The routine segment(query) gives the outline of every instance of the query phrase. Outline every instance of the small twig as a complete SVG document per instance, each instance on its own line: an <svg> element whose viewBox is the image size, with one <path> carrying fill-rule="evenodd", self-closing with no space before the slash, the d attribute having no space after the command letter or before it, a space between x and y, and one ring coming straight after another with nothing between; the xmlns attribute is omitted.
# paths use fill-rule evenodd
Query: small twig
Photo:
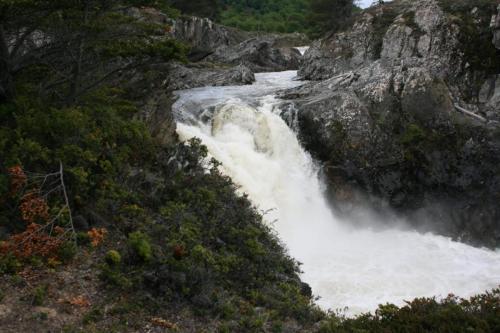
<svg viewBox="0 0 500 333"><path fill-rule="evenodd" d="M73 222L72 213L70 208L69 201L64 181L63 170L63 165L61 160L60 163L60 172L59 170L60 176L62 189L67 209L68 207L70 226L73 235L72 236L73 240L76 246L76 233Z"/></svg>

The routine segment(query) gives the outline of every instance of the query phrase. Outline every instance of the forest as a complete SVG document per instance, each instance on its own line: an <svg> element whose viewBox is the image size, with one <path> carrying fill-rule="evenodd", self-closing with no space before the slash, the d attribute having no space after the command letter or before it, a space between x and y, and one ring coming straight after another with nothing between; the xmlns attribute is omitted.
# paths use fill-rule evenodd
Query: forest
<svg viewBox="0 0 500 333"><path fill-rule="evenodd" d="M299 32L306 33L314 37L333 29L339 28L352 13L359 9L353 0L229 0L204 0L200 1L188 0L172 0L171 5L186 14L192 14L211 18L225 25L249 31L286 33Z"/></svg>

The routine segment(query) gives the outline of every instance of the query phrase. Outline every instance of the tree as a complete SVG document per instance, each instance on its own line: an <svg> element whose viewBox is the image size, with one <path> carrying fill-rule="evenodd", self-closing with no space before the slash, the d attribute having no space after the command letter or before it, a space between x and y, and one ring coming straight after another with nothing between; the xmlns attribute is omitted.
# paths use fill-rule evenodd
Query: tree
<svg viewBox="0 0 500 333"><path fill-rule="evenodd" d="M214 19L218 17L219 13L219 0L171 0L170 4L174 7L178 9L185 14L187 14Z"/></svg>
<svg viewBox="0 0 500 333"><path fill-rule="evenodd" d="M182 47L168 37L166 28L160 23L146 23L138 18L128 14L133 6L157 5L155 0L16 0L0 0L0 101L11 100L15 95L15 78L24 71L34 68L42 79L38 87L40 91L60 97L65 103L70 103L89 90L122 71L134 68L155 57L165 60L182 57Z"/></svg>
<svg viewBox="0 0 500 333"><path fill-rule="evenodd" d="M310 0L310 10L308 20L312 26L312 34L316 37L330 31L338 31L346 27L346 26L350 21L353 13L356 7L354 1L355 0Z"/></svg>

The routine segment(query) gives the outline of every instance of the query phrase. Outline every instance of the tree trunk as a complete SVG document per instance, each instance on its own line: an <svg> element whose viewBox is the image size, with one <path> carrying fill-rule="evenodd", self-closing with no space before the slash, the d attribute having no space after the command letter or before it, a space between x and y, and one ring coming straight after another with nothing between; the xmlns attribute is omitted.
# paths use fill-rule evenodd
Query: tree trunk
<svg viewBox="0 0 500 333"><path fill-rule="evenodd" d="M8 47L7 40L4 29L3 24L0 24L0 102L10 101L14 96L14 84L11 72L11 62L10 55Z"/></svg>
<svg viewBox="0 0 500 333"><path fill-rule="evenodd" d="M72 75L72 81L70 86L70 90L68 100L69 105L74 102L79 94L80 93L81 85L82 64L84 56L85 48L85 37L84 33L79 39L76 60L73 66ZM83 21L83 25L85 28L88 23L89 15L89 1L84 1Z"/></svg>

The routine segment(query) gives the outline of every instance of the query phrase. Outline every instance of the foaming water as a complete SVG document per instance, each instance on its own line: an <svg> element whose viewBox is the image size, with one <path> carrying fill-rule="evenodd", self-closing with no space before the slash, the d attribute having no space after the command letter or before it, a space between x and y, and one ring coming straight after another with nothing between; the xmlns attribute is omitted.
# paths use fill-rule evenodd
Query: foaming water
<svg viewBox="0 0 500 333"><path fill-rule="evenodd" d="M302 84L293 80L295 72L257 74L257 81L253 86L202 88L178 92L179 99L174 106L178 119L178 133L183 141L198 136L208 148L211 155L220 161L224 172L231 177L260 209L268 212L264 217L275 229L293 257L303 263L303 280L311 285L314 294L321 297L317 304L326 309L347 309L349 315L375 310L378 304L389 302L399 304L416 297L433 296L445 296L451 293L464 297L496 287L500 282L500 252L476 248L439 236L408 231L394 230L378 231L348 228L349 221L340 221L331 211L326 202L316 166L308 154L302 149L294 133L279 116L277 105L281 102L274 97L277 90Z"/></svg>

